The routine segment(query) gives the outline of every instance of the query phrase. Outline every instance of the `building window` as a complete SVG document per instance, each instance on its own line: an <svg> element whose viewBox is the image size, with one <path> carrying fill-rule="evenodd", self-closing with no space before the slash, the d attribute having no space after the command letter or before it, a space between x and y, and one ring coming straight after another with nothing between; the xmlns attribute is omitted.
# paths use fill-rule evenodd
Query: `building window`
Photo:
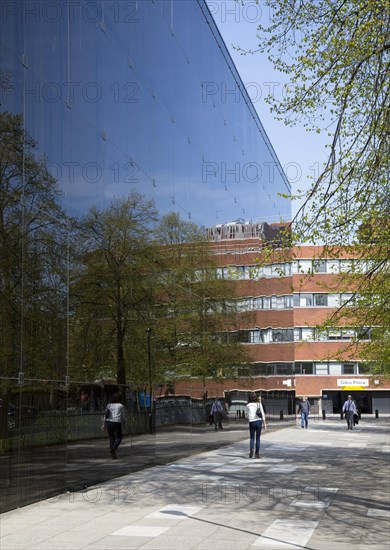
<svg viewBox="0 0 390 550"><path fill-rule="evenodd" d="M327 263L327 272L329 273L338 274L340 271L340 267L339 260L329 260L328 258Z"/></svg>
<svg viewBox="0 0 390 550"><path fill-rule="evenodd" d="M342 374L347 375L351 375L355 374L355 368L354 364L343 364L342 367Z"/></svg>
<svg viewBox="0 0 390 550"><path fill-rule="evenodd" d="M342 338L342 330L339 328L335 328L333 329L329 329L327 333L327 339L330 340L341 340Z"/></svg>
<svg viewBox="0 0 390 550"><path fill-rule="evenodd" d="M294 329L294 341L302 341L300 340L312 341L314 337L313 334L314 329L312 328L306 327L300 328L302 327L297 327L295 328Z"/></svg>
<svg viewBox="0 0 390 550"><path fill-rule="evenodd" d="M260 297L253 299L253 309L255 310L259 310L263 308L263 299Z"/></svg>
<svg viewBox="0 0 390 550"><path fill-rule="evenodd" d="M247 330L241 330L239 331L238 332L238 342L243 343L251 343L251 331Z"/></svg>
<svg viewBox="0 0 390 550"><path fill-rule="evenodd" d="M360 340L371 340L372 338L372 328L362 327L363 328L358 328L356 331L356 338Z"/></svg>
<svg viewBox="0 0 390 550"><path fill-rule="evenodd" d="M326 261L324 260L313 260L312 264L313 266L313 272L316 273L326 273Z"/></svg>
<svg viewBox="0 0 390 550"><path fill-rule="evenodd" d="M347 293L343 293L345 294L341 294L341 296L340 301L341 305L354 305L355 303L355 295L353 294Z"/></svg>
<svg viewBox="0 0 390 550"><path fill-rule="evenodd" d="M328 304L328 298L327 294L314 294L314 302L315 306L327 306Z"/></svg>
<svg viewBox="0 0 390 550"><path fill-rule="evenodd" d="M283 340L283 330L281 329L273 329L272 332L272 341L275 342L282 342Z"/></svg>
<svg viewBox="0 0 390 550"><path fill-rule="evenodd" d="M275 342L292 342L294 339L294 329L272 329L272 341Z"/></svg>
<svg viewBox="0 0 390 550"><path fill-rule="evenodd" d="M301 365L302 370L302 374L313 374L313 363L311 362L302 362Z"/></svg>
<svg viewBox="0 0 390 550"><path fill-rule="evenodd" d="M290 363L277 363L275 366L275 374L278 375L289 375L293 374L293 365Z"/></svg>
<svg viewBox="0 0 390 550"><path fill-rule="evenodd" d="M342 339L345 340L353 340L355 336L355 330L353 329L343 329L342 332Z"/></svg>
<svg viewBox="0 0 390 550"><path fill-rule="evenodd" d="M313 305L313 295L311 294L300 294L300 299L299 303L300 307L312 307Z"/></svg>
<svg viewBox="0 0 390 550"><path fill-rule="evenodd" d="M264 297L263 300L263 309L270 309L271 307L271 298L269 297Z"/></svg>
<svg viewBox="0 0 390 550"><path fill-rule="evenodd" d="M329 373L329 365L324 363L319 363L315 365L315 374L318 375L328 375Z"/></svg>

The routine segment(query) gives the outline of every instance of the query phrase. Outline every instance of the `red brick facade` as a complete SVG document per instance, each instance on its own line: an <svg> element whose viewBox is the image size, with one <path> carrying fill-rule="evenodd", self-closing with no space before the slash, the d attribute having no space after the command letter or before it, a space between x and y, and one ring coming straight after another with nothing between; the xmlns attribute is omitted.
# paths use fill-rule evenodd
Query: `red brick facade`
<svg viewBox="0 0 390 550"><path fill-rule="evenodd" d="M381 377L360 374L358 346L349 339L322 340L314 338L298 340L292 341L271 341L245 344L255 365L264 365L271 369L290 369L289 375L276 373L262 375L255 371L250 377L241 377L237 380L226 380L221 385L209 380L205 389L200 381L195 380L178 383L175 392L201 396L206 389L208 395L221 395L228 390L245 391L249 390L276 391L288 391L294 396L307 396L318 403L319 409L330 408L335 412L340 407L340 403L349 392L358 393L368 412L373 413L377 402L384 408L382 396L388 400L390 383ZM235 285L235 295L240 299L260 297L275 297L288 296L292 302L300 294L322 294L337 293L337 276L331 271L315 273L309 276L294 272L293 263L299 260L307 263L322 256L322 246L303 246L289 251L276 250L268 261L272 264L288 265L288 275L255 276L251 278L238 276L229 278L229 284ZM250 316L241 324L240 329L256 330L291 329L314 327L323 321L335 310L331 307L298 307L292 305L287 308L275 309L271 308L253 309ZM261 239L248 239L216 241L211 244L219 267L240 270L258 265L261 252ZM345 254L340 260L347 260L352 257ZM325 403L326 399L331 399L331 405Z"/></svg>

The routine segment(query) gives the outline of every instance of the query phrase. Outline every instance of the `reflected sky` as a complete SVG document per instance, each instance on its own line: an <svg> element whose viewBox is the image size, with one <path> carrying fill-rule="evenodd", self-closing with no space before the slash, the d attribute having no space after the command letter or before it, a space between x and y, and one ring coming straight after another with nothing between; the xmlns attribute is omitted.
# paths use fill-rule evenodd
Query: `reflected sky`
<svg viewBox="0 0 390 550"><path fill-rule="evenodd" d="M41 1L5 1L1 7L1 69L11 73L12 90L2 92L2 110L23 113L26 127L32 137L37 140L39 155L46 155L52 172L58 179L65 207L72 216L83 215L92 204L104 209L113 197L123 196L136 189L155 201L161 215L174 209L184 218L206 226L238 219L270 222L290 219L291 203L277 194L289 192L289 185L221 38L204 2L175 0L132 2L75 0L71 2Z"/></svg>

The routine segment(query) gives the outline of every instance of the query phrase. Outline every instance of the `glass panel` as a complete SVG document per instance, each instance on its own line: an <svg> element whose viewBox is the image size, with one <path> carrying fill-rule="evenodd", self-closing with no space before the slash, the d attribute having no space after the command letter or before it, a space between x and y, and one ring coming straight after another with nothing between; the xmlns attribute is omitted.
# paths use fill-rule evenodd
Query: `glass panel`
<svg viewBox="0 0 390 550"><path fill-rule="evenodd" d="M300 297L300 306L303 307L312 307L313 305L313 295L311 294L301 294Z"/></svg>
<svg viewBox="0 0 390 550"><path fill-rule="evenodd" d="M267 265L269 266L264 266L263 269L263 276L266 277L271 277L272 275L271 266Z"/></svg>
<svg viewBox="0 0 390 550"><path fill-rule="evenodd" d="M292 269L292 274L296 274L300 272L299 269L299 261L293 261L292 263L291 261Z"/></svg>
<svg viewBox="0 0 390 550"><path fill-rule="evenodd" d="M275 342L283 342L284 340L284 333L283 329L273 329L272 332L272 341Z"/></svg>
<svg viewBox="0 0 390 550"><path fill-rule="evenodd" d="M311 260L299 260L299 273L311 273L313 268L313 264Z"/></svg>
<svg viewBox="0 0 390 550"><path fill-rule="evenodd" d="M336 274L339 273L340 269L339 260L327 260L327 267L328 273L332 273Z"/></svg>
<svg viewBox="0 0 390 550"><path fill-rule="evenodd" d="M343 364L342 367L342 374L349 375L355 374L355 368L354 364Z"/></svg>
<svg viewBox="0 0 390 550"><path fill-rule="evenodd" d="M313 266L313 271L316 273L325 273L326 271L326 260L314 260L312 264Z"/></svg>
<svg viewBox="0 0 390 550"><path fill-rule="evenodd" d="M329 294L328 297L328 306L331 307L339 307L340 305L340 295L338 294Z"/></svg>
<svg viewBox="0 0 390 550"><path fill-rule="evenodd" d="M345 339L350 340L354 339L355 335L355 330L353 329L343 329L342 332L342 338Z"/></svg>
<svg viewBox="0 0 390 550"><path fill-rule="evenodd" d="M205 444L196 436L209 430L209 413L215 396L223 402L225 428L229 428L228 396L189 380L188 342L182 337L169 346L155 332L155 310L148 321L137 309L149 280L136 273L135 251L143 239L133 240L127 274L121 279L129 307L122 328L129 327L121 342L112 307L113 274L103 261L106 253L120 250L114 237L125 232L124 227L103 226L104 219L114 220L119 201L128 201L129 210L135 212L139 195L157 212L144 220L145 239L149 238L158 218L172 212L200 227L213 227L222 219L228 221L231 237L246 234L245 220L258 219L270 222L291 219L291 204L279 195L291 190L265 132L204 2L175 0L164 2L48 2L44 0L8 2L0 22L2 87L1 123L13 132L9 143L2 132L1 151L13 159L6 185L2 179L0 203L5 206L1 238L0 278L6 287L0 313L0 347L2 367L1 424L1 476L3 487L2 511L92 484L182 456ZM108 434L101 430L102 413L118 391L127 419L118 453L122 460L110 462ZM219 278L248 277L250 273L241 266L236 270L218 269ZM166 327L174 320L175 307L163 308ZM157 431L161 436L170 425L169 444L155 437ZM160 279L171 280L176 270L166 268ZM199 297L192 309L209 311ZM175 433L175 424L186 425L185 433ZM252 331L252 341L260 341L260 331ZM256 277L263 276L262 269L255 268ZM142 258L155 265L156 258ZM111 267L119 259L113 253ZM271 266L263 273L271 277ZM206 446L217 444L212 437Z"/></svg>
<svg viewBox="0 0 390 550"><path fill-rule="evenodd" d="M287 363L288 364L279 363L277 364L276 365L276 374L279 375L288 375L293 373L293 368L291 364Z"/></svg>
<svg viewBox="0 0 390 550"><path fill-rule="evenodd" d="M329 373L329 369L328 364L315 363L315 374L318 375L328 375Z"/></svg>
<svg viewBox="0 0 390 550"><path fill-rule="evenodd" d="M259 297L253 299L253 309L258 310L262 309L263 307L263 298Z"/></svg>
<svg viewBox="0 0 390 550"><path fill-rule="evenodd" d="M341 295L341 305L345 305L346 304L350 305L354 305L355 301L355 296L354 294L346 293Z"/></svg>
<svg viewBox="0 0 390 550"><path fill-rule="evenodd" d="M327 306L328 304L328 295L326 294L314 294L314 302L315 306Z"/></svg>
<svg viewBox="0 0 390 550"><path fill-rule="evenodd" d="M342 338L342 330L339 328L336 328L332 329L328 329L328 339L331 340L341 340Z"/></svg>
<svg viewBox="0 0 390 550"><path fill-rule="evenodd" d="M263 308L266 309L270 309L271 307L271 297L263 297Z"/></svg>
<svg viewBox="0 0 390 550"><path fill-rule="evenodd" d="M301 362L302 370L302 374L313 374L313 363L307 362L303 362L302 364Z"/></svg>
<svg viewBox="0 0 390 550"><path fill-rule="evenodd" d="M260 343L260 330L253 330L255 331L251 331L251 340L250 338L251 343Z"/></svg>
<svg viewBox="0 0 390 550"><path fill-rule="evenodd" d="M340 260L340 272L349 272L353 271L353 261L351 260Z"/></svg>

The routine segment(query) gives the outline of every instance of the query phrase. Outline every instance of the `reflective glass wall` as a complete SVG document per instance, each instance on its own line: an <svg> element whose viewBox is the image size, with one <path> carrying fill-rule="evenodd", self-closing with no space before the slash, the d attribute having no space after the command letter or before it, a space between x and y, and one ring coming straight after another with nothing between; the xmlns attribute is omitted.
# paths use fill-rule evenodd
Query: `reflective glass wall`
<svg viewBox="0 0 390 550"><path fill-rule="evenodd" d="M271 221L290 220L290 204L277 194L290 191L286 178L206 6L202 0L86 1L6 0L1 4L0 55L1 98L0 265L0 359L1 397L0 434L2 509L7 509L63 491L79 488L155 462L164 448L166 461L194 447L194 429L207 433L210 398L219 391L188 382L187 396L174 398L168 384L163 385L156 374L160 347L145 305L149 299L153 269L160 269L154 250L145 255L147 239L164 216L173 212L181 221L203 227L237 219ZM125 454L114 466L107 459L107 436L100 429L100 416L113 393L119 388L128 413ZM142 452L137 452L132 438L149 435ZM166 437L159 427L176 427L183 432ZM150 405L150 393L161 398L154 412Z"/></svg>

